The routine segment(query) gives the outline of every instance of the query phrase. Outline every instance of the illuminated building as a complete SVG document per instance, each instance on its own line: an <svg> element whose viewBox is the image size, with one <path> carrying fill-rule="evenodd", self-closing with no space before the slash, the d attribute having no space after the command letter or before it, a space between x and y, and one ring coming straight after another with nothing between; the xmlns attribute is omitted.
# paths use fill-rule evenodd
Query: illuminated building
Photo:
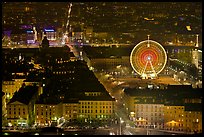
<svg viewBox="0 0 204 137"><path fill-rule="evenodd" d="M100 121L103 122L110 122L112 118L113 118L116 116L114 115L115 111L115 99L111 98L111 96L102 92L96 92L90 91L92 92L85 92L79 100L79 106L78 119L82 121L83 122L90 122L88 123Z"/></svg>
<svg viewBox="0 0 204 137"><path fill-rule="evenodd" d="M197 67L195 68L199 68L199 54L198 49L196 49L192 51L192 64L193 64ZM199 47L199 43L198 38L199 35L196 35L196 43L195 48L198 48Z"/></svg>
<svg viewBox="0 0 204 137"><path fill-rule="evenodd" d="M36 102L35 105L35 124L39 126L50 126L52 122L52 121L56 121L59 117L58 110L59 112L58 108L58 104L53 102L54 103L46 103L40 102Z"/></svg>
<svg viewBox="0 0 204 137"><path fill-rule="evenodd" d="M7 104L7 119L8 125L10 122L12 126L27 126L28 122L28 104L25 104L18 101L14 101L16 102L11 102ZM18 121L20 120L21 122Z"/></svg>
<svg viewBox="0 0 204 137"><path fill-rule="evenodd" d="M32 30L28 30L26 31L27 33L27 44L34 44L36 40L35 36L36 34L34 33L37 33Z"/></svg>
<svg viewBox="0 0 204 137"><path fill-rule="evenodd" d="M163 128L163 123L164 119L163 110L164 105L162 104L153 104L147 103L149 104L137 104L135 105L135 109L136 125L139 127L148 127L146 126L157 128L161 128L159 129Z"/></svg>
<svg viewBox="0 0 204 137"><path fill-rule="evenodd" d="M44 100L46 100L48 100L43 103L38 101L35 105L35 124L41 126L52 125L50 124L54 121L58 121L58 125L59 123L58 119L62 118L66 121L70 122L73 121L88 122L90 123L95 122L103 122L107 123L111 121L114 117L115 116L114 112L114 108L115 104L113 99L112 98L107 96L100 92L84 92L85 95L83 97L79 97L79 99L75 98L74 101L70 96L69 98L65 96L65 100L63 97L62 100L64 100L59 103L59 102L50 98L47 95L46 99L45 98L45 96L40 99L44 98ZM52 100L52 103L49 101Z"/></svg>
<svg viewBox="0 0 204 137"><path fill-rule="evenodd" d="M185 104L185 112L184 110L185 122L184 129L187 133L191 132L189 133L202 133L202 104L200 103L193 103L188 104Z"/></svg>
<svg viewBox="0 0 204 137"><path fill-rule="evenodd" d="M202 122L202 97L201 93L202 93L201 89L193 89L191 85L190 86L178 85L179 86L170 85L167 92L165 96L167 100L164 107L164 128L168 130L181 131L183 131L187 133L198 132L196 133L201 133L202 131Z"/></svg>
<svg viewBox="0 0 204 137"><path fill-rule="evenodd" d="M126 74L130 73L131 69L129 69L131 67L129 61L129 57L126 57L124 56L120 58L115 57L109 58L96 58L90 59L91 63L90 61L92 67L97 71L101 71L102 70L106 72L107 73L109 73L114 75L118 74L116 75L122 75L122 71L118 68L117 67L117 66L121 66L122 69L124 67L128 68L128 70L126 70L125 74L128 75Z"/></svg>
<svg viewBox="0 0 204 137"><path fill-rule="evenodd" d="M110 122L114 116L114 101L104 88L97 80L93 72L88 69L86 62L78 60L76 61L64 61L63 57L58 60L59 54L55 59L51 61L54 61L48 65L49 70L45 72L50 77L44 76L42 83L43 89L43 93L40 97L36 103L35 116L36 120L36 124L45 125L50 125L53 121L60 123L59 119L63 119L67 122L68 121L94 122ZM54 102L56 110L50 110L45 108L46 104L49 108ZM88 83L84 84L83 81L89 81Z"/></svg>
<svg viewBox="0 0 204 137"><path fill-rule="evenodd" d="M188 133L194 133L192 132L201 133L202 131L202 97L201 93L202 93L201 89L193 89L191 85L168 85L167 88L163 89L125 89L125 96L127 99L127 104L129 111L130 120L134 121L137 126L141 127L145 127L149 126L151 127L174 131L180 131Z"/></svg>
<svg viewBox="0 0 204 137"><path fill-rule="evenodd" d="M198 104L194 105L195 104L188 104L188 107L185 103L185 105L178 105L180 106L173 105L169 105L164 107L164 128L167 130L179 131L183 131L187 133L198 132L196 133L201 133L202 131L202 111L200 105L200 109L198 108Z"/></svg>
<svg viewBox="0 0 204 137"><path fill-rule="evenodd" d="M5 93L7 99L10 100L13 96L15 92L19 90L22 86L22 84L25 82L22 82L26 79L12 79L14 80L4 81L2 83L2 89Z"/></svg>
<svg viewBox="0 0 204 137"><path fill-rule="evenodd" d="M12 99L8 102L7 107L7 122L9 125L16 126L29 126L33 124L35 119L34 114L34 104L36 99L38 95L38 87L36 86L27 86L22 88L17 92L15 93Z"/></svg>
<svg viewBox="0 0 204 137"><path fill-rule="evenodd" d="M198 62L199 56L198 58L199 54L197 49L196 49L192 51L192 64L195 64L196 68L198 68Z"/></svg>
<svg viewBox="0 0 204 137"><path fill-rule="evenodd" d="M44 33L42 35L42 39L46 36L49 41L56 41L57 37L56 35L57 31L56 33L55 29L50 28L52 29L46 28L45 28L42 33Z"/></svg>
<svg viewBox="0 0 204 137"><path fill-rule="evenodd" d="M14 76L16 77L11 80L4 80L2 83L2 91L4 91L6 96L7 101L9 101L13 96L15 92L19 92L17 91L23 86L21 85L25 84L25 86L37 84L35 85L39 85L39 82L33 81L27 81L25 77L21 75L19 76L20 75L16 75ZM42 93L42 92L43 91L39 90L40 91L39 94ZM20 74L22 73L17 73ZM40 89L40 86L39 87Z"/></svg>
<svg viewBox="0 0 204 137"><path fill-rule="evenodd" d="M27 42L27 34L25 30L17 29L14 30L14 28L11 33L11 44L16 45L20 45L28 43Z"/></svg>
<svg viewBox="0 0 204 137"><path fill-rule="evenodd" d="M164 109L164 128L168 130L183 131L185 124L184 125L185 121L184 106L182 105L170 105L166 106L165 104Z"/></svg>
<svg viewBox="0 0 204 137"><path fill-rule="evenodd" d="M136 126L141 127L146 127L157 128L162 129L164 125L163 126L164 120L164 106L161 92L158 90L153 91L148 89L144 89L142 90L129 90L124 91L128 101L127 104L128 108L129 106L130 115L130 119L135 122Z"/></svg>
<svg viewBox="0 0 204 137"><path fill-rule="evenodd" d="M80 45L83 41L83 34L84 36L82 29L79 27L75 27L73 30L71 37L72 38L71 42L78 42Z"/></svg>
<svg viewBox="0 0 204 137"><path fill-rule="evenodd" d="M19 27L17 27L11 30L11 36L10 34L11 44L16 45L20 45L25 44L23 45L31 44L35 44L37 40L37 32L36 27L32 27L32 25L19 25Z"/></svg>
<svg viewBox="0 0 204 137"><path fill-rule="evenodd" d="M85 39L86 44L87 43L91 42L91 40L93 36L93 27L87 27L86 29L85 27L85 33L84 35Z"/></svg>
<svg viewBox="0 0 204 137"><path fill-rule="evenodd" d="M77 118L79 106L79 104L78 100L72 100L70 99L66 100L66 99L62 101L59 105L60 109L58 109L62 111L59 111L60 117L63 117L65 120L70 122L76 120Z"/></svg>

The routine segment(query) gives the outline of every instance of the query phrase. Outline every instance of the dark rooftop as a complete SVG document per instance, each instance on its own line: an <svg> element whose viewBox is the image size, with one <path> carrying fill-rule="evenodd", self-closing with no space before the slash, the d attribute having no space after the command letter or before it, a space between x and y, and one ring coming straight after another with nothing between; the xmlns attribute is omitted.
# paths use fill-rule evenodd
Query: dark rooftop
<svg viewBox="0 0 204 137"><path fill-rule="evenodd" d="M12 98L9 103L11 103L17 101L18 101L25 104L30 104L28 103L32 100L31 99L34 95L35 94L38 92L38 87L36 86L28 86L24 87L21 87L18 92L15 92L13 97Z"/></svg>
<svg viewBox="0 0 204 137"><path fill-rule="evenodd" d="M168 84L167 89L171 90L169 89L178 89L176 90L180 89L185 90L186 89L190 90L188 89L192 89L192 85L169 85Z"/></svg>
<svg viewBox="0 0 204 137"><path fill-rule="evenodd" d="M47 94L44 93L40 95L40 96L36 102L36 104L51 104L55 105L60 103L60 100L55 96L50 96Z"/></svg>
<svg viewBox="0 0 204 137"><path fill-rule="evenodd" d="M62 102L65 103L79 103L79 99L77 98L69 98L65 97Z"/></svg>
<svg viewBox="0 0 204 137"><path fill-rule="evenodd" d="M186 103L185 105L184 103L185 109L185 111L201 111L202 113L202 103Z"/></svg>

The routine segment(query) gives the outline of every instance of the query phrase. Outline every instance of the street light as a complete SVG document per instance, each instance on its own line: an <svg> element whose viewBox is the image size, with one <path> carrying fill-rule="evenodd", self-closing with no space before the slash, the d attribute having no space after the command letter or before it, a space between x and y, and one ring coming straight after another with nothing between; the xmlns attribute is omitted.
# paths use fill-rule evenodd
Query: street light
<svg viewBox="0 0 204 137"><path fill-rule="evenodd" d="M121 131L122 129L121 124L124 122L120 116L120 134L121 136Z"/></svg>

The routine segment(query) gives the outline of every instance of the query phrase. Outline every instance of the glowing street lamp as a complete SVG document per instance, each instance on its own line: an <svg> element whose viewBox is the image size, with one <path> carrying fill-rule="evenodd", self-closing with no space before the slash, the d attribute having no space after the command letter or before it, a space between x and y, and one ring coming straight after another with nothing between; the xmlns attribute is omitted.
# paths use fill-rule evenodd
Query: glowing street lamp
<svg viewBox="0 0 204 137"><path fill-rule="evenodd" d="M124 123L124 122L120 116L120 134L121 136L121 131L122 129L121 124Z"/></svg>

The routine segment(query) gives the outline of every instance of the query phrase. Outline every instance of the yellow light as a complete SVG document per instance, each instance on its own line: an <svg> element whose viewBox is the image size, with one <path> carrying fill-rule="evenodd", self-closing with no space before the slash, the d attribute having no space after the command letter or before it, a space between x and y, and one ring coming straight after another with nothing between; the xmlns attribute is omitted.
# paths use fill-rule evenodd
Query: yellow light
<svg viewBox="0 0 204 137"><path fill-rule="evenodd" d="M191 31L191 26L186 26L187 30L190 31Z"/></svg>
<svg viewBox="0 0 204 137"><path fill-rule="evenodd" d="M9 94L7 94L7 98L11 97L9 95Z"/></svg>
<svg viewBox="0 0 204 137"><path fill-rule="evenodd" d="M154 18L151 19L146 17L143 19L148 20L154 20Z"/></svg>

